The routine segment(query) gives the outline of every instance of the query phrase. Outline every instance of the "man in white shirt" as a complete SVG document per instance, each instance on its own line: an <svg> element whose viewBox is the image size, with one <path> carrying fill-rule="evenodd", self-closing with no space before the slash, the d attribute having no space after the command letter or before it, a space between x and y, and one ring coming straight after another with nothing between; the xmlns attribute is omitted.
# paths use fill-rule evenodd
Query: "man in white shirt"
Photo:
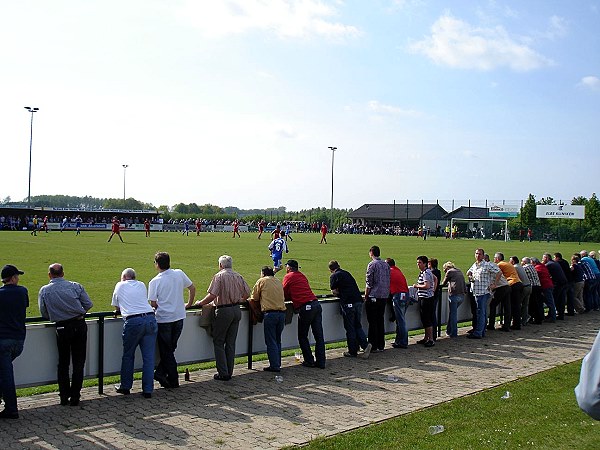
<svg viewBox="0 0 600 450"><path fill-rule="evenodd" d="M143 283L137 280L135 270L127 267L121 274L121 281L116 284L112 298L112 306L116 307L115 314L121 314L124 320L122 337L123 341L123 351L121 369L121 384L115 389L118 393L128 395L133 384L133 378L135 355L135 350L139 345L143 360L142 379L142 389L144 398L150 398L153 391L153 381L155 346L158 328L154 311L148 302L146 287Z"/></svg>
<svg viewBox="0 0 600 450"><path fill-rule="evenodd" d="M154 377L163 387L172 388L179 387L177 364L174 353L177 347L177 343L182 331L185 314L185 301L183 297L184 288L189 289L189 302L194 302L196 291L194 284L181 269L170 269L170 255L165 252L158 252L155 256L155 264L159 273L149 282L148 299L155 310L156 320L158 324L158 333L157 338L160 361L154 373Z"/></svg>

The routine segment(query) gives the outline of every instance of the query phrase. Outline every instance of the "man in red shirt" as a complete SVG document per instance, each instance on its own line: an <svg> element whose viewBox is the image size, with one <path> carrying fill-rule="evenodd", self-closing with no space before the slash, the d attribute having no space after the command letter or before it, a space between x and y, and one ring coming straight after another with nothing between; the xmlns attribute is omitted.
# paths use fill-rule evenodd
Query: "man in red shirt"
<svg viewBox="0 0 600 450"><path fill-rule="evenodd" d="M239 223L237 219L233 221L233 236L232 236L234 239L237 233L237 236L241 238L241 236L239 232Z"/></svg>
<svg viewBox="0 0 600 450"><path fill-rule="evenodd" d="M198 237L200 235L202 222L198 217L195 222L195 226L197 235Z"/></svg>
<svg viewBox="0 0 600 450"><path fill-rule="evenodd" d="M117 217L118 216L113 216L112 223L112 231L111 235L108 240L109 243L115 234L117 234L122 243L123 242L124 242L120 234L120 222Z"/></svg>
<svg viewBox="0 0 600 450"><path fill-rule="evenodd" d="M150 223L148 219L146 218L144 221L145 237L149 237L150 235Z"/></svg>
<svg viewBox="0 0 600 450"><path fill-rule="evenodd" d="M280 237L281 231L281 225L278 223L273 231L271 232L272 240L274 240Z"/></svg>
<svg viewBox="0 0 600 450"><path fill-rule="evenodd" d="M286 274L282 281L284 292L285 301L291 301L295 310L298 311L298 341L303 354L303 361L302 365L306 367L316 367L324 369L326 359L324 337L322 325L322 308L315 295L312 291L305 275L299 271L299 266L297 260L289 260L286 264ZM312 353L308 337L308 332L311 328L315 341L315 355Z"/></svg>
<svg viewBox="0 0 600 450"><path fill-rule="evenodd" d="M547 267L536 258L532 256L531 260L540 280L543 297L543 302L539 302L537 313L535 318L539 323L543 320L546 322L556 322L556 309L553 294L554 285ZM548 316L544 319L544 307L543 303L544 301L548 307Z"/></svg>
<svg viewBox="0 0 600 450"><path fill-rule="evenodd" d="M386 258L386 262L390 267L390 296L392 300L393 309L396 320L396 337L392 347L406 349L408 346L408 330L405 319L405 315L409 304L409 288L405 277L400 268L395 265L394 259L390 258Z"/></svg>
<svg viewBox="0 0 600 450"><path fill-rule="evenodd" d="M263 233L265 225L265 221L263 220L261 220L258 225L259 230L258 239L261 239L261 236Z"/></svg>
<svg viewBox="0 0 600 450"><path fill-rule="evenodd" d="M327 225L323 222L321 226L321 231L322 237L320 243L320 244L324 243L327 244L326 235L327 235L328 229Z"/></svg>

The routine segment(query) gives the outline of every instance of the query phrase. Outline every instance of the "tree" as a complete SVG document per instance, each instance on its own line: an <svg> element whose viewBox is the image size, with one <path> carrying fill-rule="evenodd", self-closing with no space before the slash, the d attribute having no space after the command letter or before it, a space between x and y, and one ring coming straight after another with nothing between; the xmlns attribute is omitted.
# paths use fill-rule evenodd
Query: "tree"
<svg viewBox="0 0 600 450"><path fill-rule="evenodd" d="M535 196L530 193L526 201L521 209L520 216L520 221L524 227L535 227L537 219L536 218L536 203Z"/></svg>

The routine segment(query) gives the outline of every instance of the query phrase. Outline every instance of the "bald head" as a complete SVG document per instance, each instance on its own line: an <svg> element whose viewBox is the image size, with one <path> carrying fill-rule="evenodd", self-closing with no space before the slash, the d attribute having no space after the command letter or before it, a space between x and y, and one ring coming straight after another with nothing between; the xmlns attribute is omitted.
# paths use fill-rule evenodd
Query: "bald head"
<svg viewBox="0 0 600 450"><path fill-rule="evenodd" d="M52 278L59 278L64 276L64 270L62 265L58 263L54 263L49 266L49 277Z"/></svg>

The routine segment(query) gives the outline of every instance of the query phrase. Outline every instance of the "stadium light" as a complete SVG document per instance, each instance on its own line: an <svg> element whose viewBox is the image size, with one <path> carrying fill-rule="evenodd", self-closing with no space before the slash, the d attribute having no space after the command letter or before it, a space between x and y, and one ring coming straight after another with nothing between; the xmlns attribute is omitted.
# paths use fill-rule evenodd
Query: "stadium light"
<svg viewBox="0 0 600 450"><path fill-rule="evenodd" d="M125 208L126 194L126 170L128 166L127 164L123 164L122 166L124 170L123 181L123 194L124 206Z"/></svg>
<svg viewBox="0 0 600 450"><path fill-rule="evenodd" d="M327 147L332 151L332 156L331 177L331 209L330 213L331 217L330 222L330 227L333 232L333 212L334 180L334 156L335 152L337 149L337 147L329 146L331 147Z"/></svg>
<svg viewBox="0 0 600 450"><path fill-rule="evenodd" d="M23 107L31 113L30 130L30 137L29 160L29 167L28 190L28 208L32 207L31 206L31 200L30 202L31 194L31 180L32 158L32 146L33 124L33 114L40 109L36 107L30 107L26 106L28 107Z"/></svg>

